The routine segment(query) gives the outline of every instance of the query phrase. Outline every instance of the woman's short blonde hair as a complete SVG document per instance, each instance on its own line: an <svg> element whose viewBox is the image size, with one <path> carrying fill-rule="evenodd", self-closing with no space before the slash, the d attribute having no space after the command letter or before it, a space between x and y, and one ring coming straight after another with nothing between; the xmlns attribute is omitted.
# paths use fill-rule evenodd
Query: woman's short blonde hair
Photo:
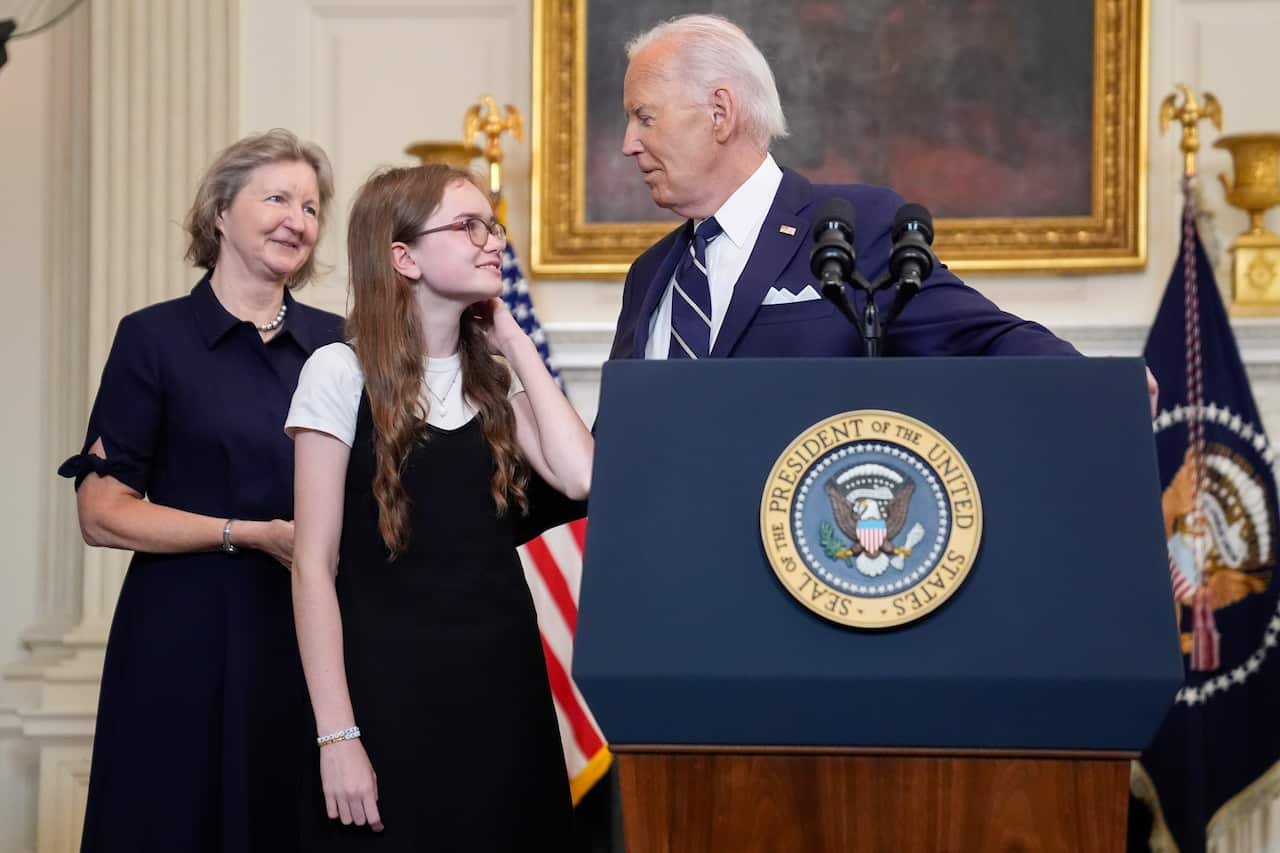
<svg viewBox="0 0 1280 853"><path fill-rule="evenodd" d="M191 237L185 258L199 268L212 270L218 258L221 235L217 226L218 216L230 207L234 198L247 183L252 172L260 166L278 162L303 162L311 166L316 175L319 192L318 224L323 227L325 210L333 194L333 171L328 157L317 144L300 140L290 131L280 128L246 137L234 143L220 153L202 178L186 222L186 229ZM286 282L289 288L299 288L314 276L316 263L314 248L306 263Z"/></svg>

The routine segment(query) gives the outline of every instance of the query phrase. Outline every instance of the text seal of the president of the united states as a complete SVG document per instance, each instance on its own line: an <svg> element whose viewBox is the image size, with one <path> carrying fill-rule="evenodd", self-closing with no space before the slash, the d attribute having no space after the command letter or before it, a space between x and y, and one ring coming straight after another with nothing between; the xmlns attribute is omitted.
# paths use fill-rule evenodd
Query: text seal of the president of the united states
<svg viewBox="0 0 1280 853"><path fill-rule="evenodd" d="M765 483L760 512L761 534L766 555L780 582L799 602L823 618L856 628L888 628L923 618L949 599L965 580L977 556L982 530L982 505L973 473L956 448L942 434L915 418L886 410L859 410L834 415L805 430L780 454Z"/></svg>

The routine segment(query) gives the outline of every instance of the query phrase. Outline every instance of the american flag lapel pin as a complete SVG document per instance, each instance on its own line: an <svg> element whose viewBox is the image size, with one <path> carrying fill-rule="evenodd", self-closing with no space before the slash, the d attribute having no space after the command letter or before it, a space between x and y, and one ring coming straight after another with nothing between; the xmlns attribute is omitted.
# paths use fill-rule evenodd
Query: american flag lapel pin
<svg viewBox="0 0 1280 853"><path fill-rule="evenodd" d="M787 236L794 236L796 233L796 227L789 225L779 225L779 232Z"/></svg>

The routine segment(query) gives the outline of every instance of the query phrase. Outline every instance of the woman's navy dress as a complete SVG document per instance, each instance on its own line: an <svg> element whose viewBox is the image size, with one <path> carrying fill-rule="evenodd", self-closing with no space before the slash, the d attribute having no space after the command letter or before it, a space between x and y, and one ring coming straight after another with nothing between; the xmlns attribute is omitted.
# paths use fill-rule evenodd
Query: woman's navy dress
<svg viewBox="0 0 1280 853"><path fill-rule="evenodd" d="M299 769L314 750L314 730L295 638L288 571L265 553L243 549L237 556L215 552L166 555L136 553L123 583L109 636L100 695L82 847L84 853L298 851ZM340 339L342 318L297 303L286 293L288 308L282 331L265 344L251 323L238 320L221 307L206 276L188 295L127 315L119 325L89 422L84 453L65 462L59 472L80 482L90 471L113 476L156 504L218 518L264 520L293 518L293 445L282 429L302 365L314 349ZM88 448L101 437L107 459L88 455Z"/></svg>

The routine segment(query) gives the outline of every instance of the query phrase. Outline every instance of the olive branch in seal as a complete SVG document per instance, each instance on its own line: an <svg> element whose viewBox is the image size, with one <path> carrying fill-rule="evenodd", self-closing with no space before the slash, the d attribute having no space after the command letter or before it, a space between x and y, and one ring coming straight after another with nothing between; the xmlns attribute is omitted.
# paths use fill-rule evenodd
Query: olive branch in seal
<svg viewBox="0 0 1280 853"><path fill-rule="evenodd" d="M835 527L827 520L820 523L819 536L819 542L825 554L829 559L843 560L847 567L852 568L853 564L854 551L849 547L850 543L846 542L836 535Z"/></svg>

